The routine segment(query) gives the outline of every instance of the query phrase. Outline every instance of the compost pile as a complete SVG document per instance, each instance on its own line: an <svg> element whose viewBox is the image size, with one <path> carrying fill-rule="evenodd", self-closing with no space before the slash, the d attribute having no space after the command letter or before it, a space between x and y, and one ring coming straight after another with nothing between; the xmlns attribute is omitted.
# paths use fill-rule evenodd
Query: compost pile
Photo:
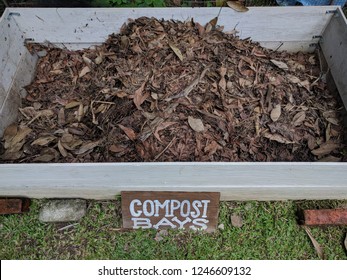
<svg viewBox="0 0 347 280"><path fill-rule="evenodd" d="M26 88L28 94L20 111L20 120L6 129L2 142L2 162L119 162L168 161L343 161L343 133L337 100L328 90L320 78L319 60L312 54L277 52L264 49L249 40L241 40L235 36L235 30L227 34L209 23L205 28L192 20L184 22L167 21L143 17L129 22L122 27L120 34L112 34L104 44L95 48L77 51L32 45L30 51L39 51L41 57L38 64L36 77L32 84Z"/></svg>

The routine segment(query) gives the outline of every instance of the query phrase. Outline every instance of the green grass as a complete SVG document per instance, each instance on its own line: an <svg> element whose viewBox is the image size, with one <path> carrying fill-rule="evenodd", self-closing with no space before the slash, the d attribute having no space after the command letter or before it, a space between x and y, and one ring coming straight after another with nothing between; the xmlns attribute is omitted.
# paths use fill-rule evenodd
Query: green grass
<svg viewBox="0 0 347 280"><path fill-rule="evenodd" d="M16 215L0 216L0 259L318 259L316 252L304 230L298 225L296 213L298 209L318 208L335 208L347 203L342 201L298 202L221 202L219 222L225 225L224 230L218 230L212 234L189 231L171 231L158 242L154 239L157 232L153 230L140 230L120 233L121 221L120 201L109 201L101 202L89 201L88 213L77 226L63 231L58 230L67 224L55 224L41 223L38 219L39 208L44 201L35 199L32 204L30 213ZM312 228L312 234L324 249L325 259L347 259L343 243L347 231L346 227L337 227ZM230 214L238 214L242 216L244 223L241 228L232 227L230 220Z"/></svg>

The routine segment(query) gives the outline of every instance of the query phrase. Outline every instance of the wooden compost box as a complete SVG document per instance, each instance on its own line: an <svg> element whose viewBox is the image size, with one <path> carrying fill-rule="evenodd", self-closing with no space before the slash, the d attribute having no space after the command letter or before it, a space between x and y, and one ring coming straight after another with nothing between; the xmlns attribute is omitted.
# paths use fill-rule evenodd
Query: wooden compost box
<svg viewBox="0 0 347 280"><path fill-rule="evenodd" d="M339 162L174 162L138 162L136 163L60 163L0 164L0 197L21 196L35 198L66 198L113 199L123 191L175 191L198 192L220 192L222 200L275 200L298 199L347 199L347 163ZM17 119L21 99L26 93L23 87L31 83L34 76L38 58L37 54L31 54L25 46L26 42L44 43L75 50L102 44L110 34L119 32L120 28L129 18L150 17L181 20L192 18L203 26L218 14L218 8L100 9L68 9L60 8L38 9L10 8L5 10L0 22L0 137L6 128ZM251 7L247 13L239 13L227 8L223 9L219 17L219 24L225 26L224 31L238 30L240 38L250 38L265 48L292 51L314 52L318 47L325 58L328 71L345 107L347 106L347 24L341 8L336 6L316 7Z"/></svg>

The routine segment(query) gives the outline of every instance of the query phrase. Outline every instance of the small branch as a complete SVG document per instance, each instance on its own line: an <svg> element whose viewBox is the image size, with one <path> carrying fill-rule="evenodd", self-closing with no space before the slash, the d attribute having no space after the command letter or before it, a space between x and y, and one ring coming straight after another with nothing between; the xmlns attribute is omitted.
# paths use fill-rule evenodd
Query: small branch
<svg viewBox="0 0 347 280"><path fill-rule="evenodd" d="M155 161L169 148L172 144L176 138L175 136L166 147L154 158L154 162Z"/></svg>
<svg viewBox="0 0 347 280"><path fill-rule="evenodd" d="M204 77L206 73L206 72L210 69L206 67L202 72L199 77L198 77L187 87L181 92L171 97L164 99L168 102L174 99L180 98L183 97L188 98L189 93L194 89L194 87L198 85L199 83Z"/></svg>
<svg viewBox="0 0 347 280"><path fill-rule="evenodd" d="M5 7L9 7L9 5L7 1L8 0L2 0L3 3Z"/></svg>
<svg viewBox="0 0 347 280"><path fill-rule="evenodd" d="M63 227L57 230L57 231L61 231L69 229L74 227L80 223L73 223L75 224L71 224Z"/></svg>

